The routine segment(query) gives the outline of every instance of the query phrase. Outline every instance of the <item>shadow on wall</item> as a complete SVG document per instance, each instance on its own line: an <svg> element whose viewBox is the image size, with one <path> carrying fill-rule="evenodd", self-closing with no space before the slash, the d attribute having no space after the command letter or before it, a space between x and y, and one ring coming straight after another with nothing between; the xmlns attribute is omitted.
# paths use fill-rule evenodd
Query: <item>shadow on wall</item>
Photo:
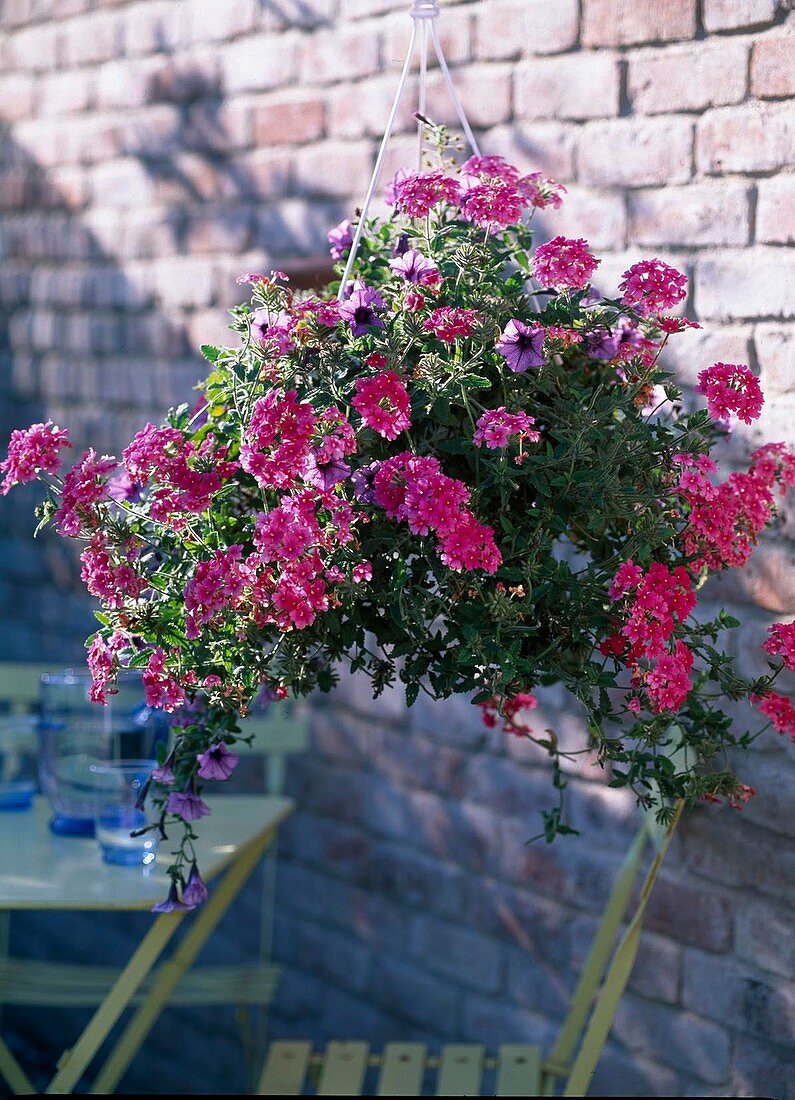
<svg viewBox="0 0 795 1100"><path fill-rule="evenodd" d="M77 163L46 170L16 137L12 125L0 126L0 450L13 429L49 417L70 429L75 457L87 446L116 455L148 419L160 420L167 406L187 398L203 369L195 350L201 342L225 339L225 309L242 296L233 278L240 271L316 255L324 246L326 229L343 215L337 204L300 201L268 202L270 196L290 192L288 171L262 162L256 154L234 155L236 144L220 86L200 68L168 58L149 76L145 99L151 108L140 121L116 121L106 133L93 132L90 150ZM50 533L31 546L37 487L21 487L0 502L0 658L82 661L82 642L94 622L79 577L75 550ZM171 104L165 129L157 104ZM96 160L115 149L117 156Z"/></svg>

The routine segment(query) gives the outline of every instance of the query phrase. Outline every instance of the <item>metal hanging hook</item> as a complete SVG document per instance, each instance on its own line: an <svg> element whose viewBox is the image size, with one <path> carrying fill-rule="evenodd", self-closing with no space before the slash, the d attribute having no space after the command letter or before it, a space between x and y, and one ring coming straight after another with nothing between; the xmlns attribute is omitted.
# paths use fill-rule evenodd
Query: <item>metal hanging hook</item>
<svg viewBox="0 0 795 1100"><path fill-rule="evenodd" d="M425 112L427 69L427 35L428 29L444 80L449 91L460 123L473 153L480 156L480 151L450 73L442 48L436 24L440 13L438 0L411 0L410 16L412 21L411 36L395 95L363 203L338 293L338 298L344 301L348 284L358 251L364 228L383 164L388 143L393 131L398 109L407 81L418 40L421 46L419 96L420 114ZM422 143L421 123L418 141L418 158L421 168Z"/></svg>

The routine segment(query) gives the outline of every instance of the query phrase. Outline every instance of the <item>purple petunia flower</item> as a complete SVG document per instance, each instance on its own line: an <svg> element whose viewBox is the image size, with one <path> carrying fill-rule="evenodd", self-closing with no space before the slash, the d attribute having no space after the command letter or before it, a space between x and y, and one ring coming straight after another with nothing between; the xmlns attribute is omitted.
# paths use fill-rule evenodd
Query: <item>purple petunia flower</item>
<svg viewBox="0 0 795 1100"><path fill-rule="evenodd" d="M341 260L344 254L351 246L353 241L352 224L349 219L345 219L327 233L327 237L330 247L330 252L333 260L337 261Z"/></svg>
<svg viewBox="0 0 795 1100"><path fill-rule="evenodd" d="M317 460L319 449L314 447L314 451L307 456L303 476L307 483L320 490L327 491L348 477L351 471L348 464L339 459L333 459L321 464Z"/></svg>
<svg viewBox="0 0 795 1100"><path fill-rule="evenodd" d="M172 881L167 898L163 901L155 904L151 910L154 913L167 913L175 911L185 911L192 907L181 901L178 894L176 882Z"/></svg>
<svg viewBox="0 0 795 1100"><path fill-rule="evenodd" d="M524 373L527 369L541 367L544 361L542 351L545 331L539 326L531 326L513 318L508 323L502 333L496 347L505 360L510 370L515 373Z"/></svg>
<svg viewBox="0 0 795 1100"><path fill-rule="evenodd" d="M109 497L118 502L130 501L136 502L141 499L142 486L132 480L126 470L122 468L107 481L106 490Z"/></svg>
<svg viewBox="0 0 795 1100"><path fill-rule="evenodd" d="M154 769L151 774L151 780L166 785L170 785L174 783L175 777L173 770L173 766L175 758L175 752L173 749L162 764Z"/></svg>
<svg viewBox="0 0 795 1100"><path fill-rule="evenodd" d="M393 248L393 256L397 257L404 256L409 250L409 238L407 233L401 233L396 242Z"/></svg>
<svg viewBox="0 0 795 1100"><path fill-rule="evenodd" d="M641 344L643 338L638 329L622 317L618 326L614 331L606 330L598 330L586 334L586 344L587 350L591 357L598 360L611 360L616 356L622 346L637 346Z"/></svg>
<svg viewBox="0 0 795 1100"><path fill-rule="evenodd" d="M205 752L197 755L197 759L199 766L197 774L204 779L227 780L239 763L240 757L236 754L231 752L224 741L217 741Z"/></svg>
<svg viewBox="0 0 795 1100"><path fill-rule="evenodd" d="M183 792L174 791L169 796L167 804L167 811L181 817L185 821L195 821L211 813L210 809L196 791L194 782L192 779Z"/></svg>
<svg viewBox="0 0 795 1100"><path fill-rule="evenodd" d="M437 281L439 274L438 269L434 263L417 250L408 250L402 255L390 261L389 265L393 272L401 275L408 283L427 285Z"/></svg>
<svg viewBox="0 0 795 1100"><path fill-rule="evenodd" d="M194 908L202 904L208 898L208 890L202 879L195 860L192 865L188 880L183 892L183 899L187 907Z"/></svg>
<svg viewBox="0 0 795 1100"><path fill-rule="evenodd" d="M385 304L378 291L357 280L350 295L339 307L340 318L349 323L354 337L364 336L373 328L383 328L384 325L375 312L385 308Z"/></svg>
<svg viewBox="0 0 795 1100"><path fill-rule="evenodd" d="M263 346L267 345L274 349L277 355L284 355L292 348L291 332L295 324L295 319L286 310L272 311L265 307L260 307L251 314L251 328L252 336Z"/></svg>
<svg viewBox="0 0 795 1100"><path fill-rule="evenodd" d="M376 505L374 489L374 479L381 466L381 461L375 461L371 464L358 468L352 475L355 497L364 504Z"/></svg>

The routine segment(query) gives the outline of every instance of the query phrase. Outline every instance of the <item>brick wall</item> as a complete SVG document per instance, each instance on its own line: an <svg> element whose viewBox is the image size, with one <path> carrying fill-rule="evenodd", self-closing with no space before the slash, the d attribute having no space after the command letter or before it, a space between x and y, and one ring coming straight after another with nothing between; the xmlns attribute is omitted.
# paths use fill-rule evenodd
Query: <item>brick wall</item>
<svg viewBox="0 0 795 1100"><path fill-rule="evenodd" d="M319 252L326 228L350 210L362 194L408 35L405 0L5 0L0 18L0 434L44 414L73 427L78 442L116 451L142 423L187 394L200 369L196 345L223 338L223 307L235 299L234 273ZM292 776L301 807L282 849L277 949L286 966L273 1028L289 1035L550 1040L635 821L632 810L586 763L571 772L572 813L586 837L527 846L551 791L542 759L487 735L464 700L405 709L396 696L371 704L364 684L348 681L315 714L313 752ZM689 272L689 313L705 327L676 339L671 357L685 385L715 359L750 363L761 375L768 401L758 434L793 440L793 286L795 70L790 3L767 0L485 0L443 3L442 40L483 149L555 175L569 186L568 204L540 230L587 236L601 257L600 287L610 293L628 262L656 254ZM792 755L770 734L742 766L760 794L742 813L699 811L682 828L655 896L643 950L595 1088L611 1094L784 1095L792 1065L795 998L785 905L795 877L791 812ZM69 554L48 540L31 552L30 495L3 500L0 515L0 656L74 657L89 620ZM722 578L705 596L737 606L746 625L734 644L746 669L762 669L758 645L769 622L795 609L791 548L795 519L785 517L744 574ZM570 703L554 690L545 696L543 718L571 748L582 744L582 722ZM386 171L414 155L408 105ZM441 121L451 112L434 69L428 108ZM168 1061L168 1041L161 1040L132 1082ZM725 461L738 464L757 429L738 432Z"/></svg>

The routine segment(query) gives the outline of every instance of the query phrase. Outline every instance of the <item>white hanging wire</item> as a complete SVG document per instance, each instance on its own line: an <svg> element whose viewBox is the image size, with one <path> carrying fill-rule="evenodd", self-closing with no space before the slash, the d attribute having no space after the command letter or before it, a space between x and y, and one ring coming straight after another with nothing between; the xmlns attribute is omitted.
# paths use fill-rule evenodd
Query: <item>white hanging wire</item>
<svg viewBox="0 0 795 1100"><path fill-rule="evenodd" d="M388 143L392 135L398 110L405 88L419 37L420 43L420 60L418 102L419 114L424 115L427 97L427 80L428 26L441 71L450 94L459 120L467 140L474 154L480 156L480 150L469 123L462 103L456 90L443 52L437 29L437 21L439 14L438 0L412 0L410 15L412 22L411 36L395 95L363 203L338 293L339 300L345 300L348 285L360 244L366 221L384 161ZM418 122L418 168L422 169L423 139L423 124Z"/></svg>

